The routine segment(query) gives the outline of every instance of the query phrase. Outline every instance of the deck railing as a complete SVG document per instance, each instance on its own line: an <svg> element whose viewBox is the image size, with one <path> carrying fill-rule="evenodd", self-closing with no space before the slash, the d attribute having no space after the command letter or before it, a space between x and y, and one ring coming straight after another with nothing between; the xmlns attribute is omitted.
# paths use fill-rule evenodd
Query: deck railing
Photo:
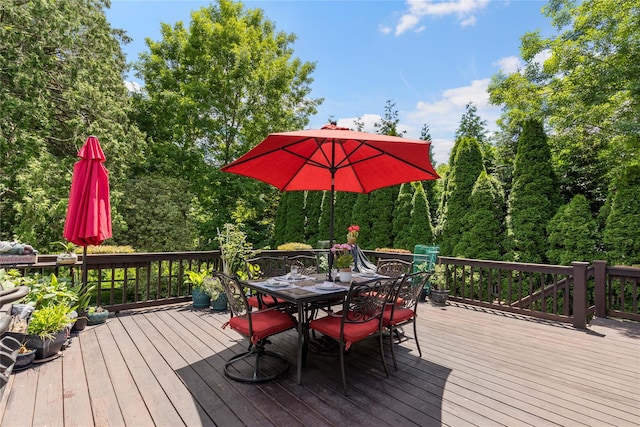
<svg viewBox="0 0 640 427"><path fill-rule="evenodd" d="M591 263L575 262L570 266L518 263L448 257L439 257L438 262L442 267L450 300L545 319L569 323L578 328L585 328L590 316L619 318L640 321L639 295L640 268L615 266L609 266L604 260ZM220 251L145 253L123 254L91 254L87 256L88 281L97 285L97 303L111 311L188 301L192 291L185 280L185 271L198 269L203 266L219 269ZM18 266L25 273L55 274L70 277L74 281L80 281L82 260L70 267L56 266L55 255L39 255L37 264ZM413 254L363 251L375 264L379 258L394 258L412 261ZM272 256L313 254L326 259L327 250L304 251L263 251Z"/></svg>

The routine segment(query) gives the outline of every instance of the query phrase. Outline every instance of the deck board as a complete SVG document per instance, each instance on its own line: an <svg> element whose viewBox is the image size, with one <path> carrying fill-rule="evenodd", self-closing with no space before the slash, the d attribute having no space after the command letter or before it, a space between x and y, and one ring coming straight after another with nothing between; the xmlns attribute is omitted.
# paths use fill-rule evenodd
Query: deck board
<svg viewBox="0 0 640 427"><path fill-rule="evenodd" d="M88 327L77 335L61 357L12 375L0 403L0 425L13 427L49 425L62 426L255 426L472 426L632 426L640 424L640 334L627 324L606 320L595 322L586 332L567 325L455 303L443 309L426 304L419 306L418 329L422 357L418 353L411 329L407 331L407 339L395 347L399 370L394 370L388 347L386 353L390 377L385 377L375 338L354 345L345 358L349 396L343 396L338 357L310 353L300 386L296 381L297 333L292 330L271 338L271 349L285 353L293 365L280 379L262 384L245 384L229 380L222 371L227 358L246 350L246 344L235 331L222 328L229 314L193 309L187 304L133 310L112 315L105 324Z"/></svg>

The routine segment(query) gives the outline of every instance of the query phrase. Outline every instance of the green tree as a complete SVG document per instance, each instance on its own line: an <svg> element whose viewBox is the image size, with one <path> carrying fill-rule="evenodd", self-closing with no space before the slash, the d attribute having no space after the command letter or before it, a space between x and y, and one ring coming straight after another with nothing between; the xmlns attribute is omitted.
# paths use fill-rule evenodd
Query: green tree
<svg viewBox="0 0 640 427"><path fill-rule="evenodd" d="M410 245L410 232L409 227L412 209L412 202L414 190L414 183L405 183L400 186L400 189L394 209L393 224L393 235L395 236L392 247L399 248L409 249Z"/></svg>
<svg viewBox="0 0 640 427"><path fill-rule="evenodd" d="M538 31L524 34L521 39L521 54L526 66L518 72L507 75L501 74L495 75L489 88L491 102L505 107L500 123L513 136L524 119L539 119L549 126L550 141L563 194L568 201L574 194L585 194L594 213L602 205L609 186L611 175L607 172L637 161L640 148L640 90L637 77L640 73L640 34L637 30L640 14L636 1L590 0L578 2L566 0L552 0L542 9L557 31L553 36L544 39ZM542 53L547 58L541 65L538 59Z"/></svg>
<svg viewBox="0 0 640 427"><path fill-rule="evenodd" d="M144 150L142 134L126 119L130 107L130 100L123 82L126 62L119 43L128 41L121 31L112 29L106 20L104 9L109 2L98 0L81 0L72 2L32 1L5 1L0 4L0 238L8 241L17 237L44 252L50 243L61 239L73 167L79 148L90 134L97 136L107 157L106 165L110 173L114 233L126 226L118 212L129 165L138 161Z"/></svg>
<svg viewBox="0 0 640 427"><path fill-rule="evenodd" d="M136 242L135 250L144 251L170 251L193 250L197 247L197 229L194 222L190 217L192 213L189 208L194 195L188 192L190 183L173 178L146 176L129 183L127 197L121 201L121 214L128 219L128 228L122 231L120 239L126 242Z"/></svg>
<svg viewBox="0 0 640 427"><path fill-rule="evenodd" d="M477 107L474 103L470 102L465 105L465 111L462 116L457 131L456 129L455 138L459 139L463 137L468 137L475 138L478 142L481 148L485 169L490 173L494 171L495 157L495 152L494 147L490 144L490 140L487 136L487 121L480 118L477 113Z"/></svg>
<svg viewBox="0 0 640 427"><path fill-rule="evenodd" d="M147 39L149 51L142 54L134 67L145 83L142 93L134 97L138 113L135 117L141 127L150 137L151 152L160 158L159 167L169 175L187 177L204 211L210 212L210 218L200 227L203 236L225 223L244 216L273 212L271 205L275 191L256 181L219 172L219 167L232 161L253 147L271 132L303 128L322 100L310 98L312 77L315 65L294 57L291 46L297 37L277 30L275 24L265 18L261 9L245 9L242 3L228 0L221 0L211 5L192 12L189 27L179 21L172 26L162 23L161 28L162 39L158 41ZM255 231L262 221L254 216Z"/></svg>
<svg viewBox="0 0 640 427"><path fill-rule="evenodd" d="M432 221L436 220L437 209L441 194L440 186L438 184L438 180L428 180L422 182L423 188L427 197L429 204ZM422 125L420 139L424 141L432 142L429 126L425 124ZM432 144L430 150L430 160L435 169L437 165L434 158L434 149ZM435 226L435 223L431 224Z"/></svg>
<svg viewBox="0 0 640 427"><path fill-rule="evenodd" d="M580 261L591 262L594 258L597 233L597 224L592 214L587 200L584 195L577 195L567 204L562 206L548 224L547 229L549 248L547 252L547 257L550 263L554 264L569 265L574 261Z"/></svg>
<svg viewBox="0 0 640 427"><path fill-rule="evenodd" d="M431 244L434 240L433 228L431 224L428 202L425 192L421 185L415 185L412 200L412 207L411 216L409 224L409 242L407 249L413 251L416 244Z"/></svg>
<svg viewBox="0 0 640 427"><path fill-rule="evenodd" d="M462 223L463 218L470 208L469 196L478 177L484 169L480 146L475 138L464 137L456 141L455 147L456 151L450 164L450 168L447 178L447 185L442 198L444 205L439 214L441 219L438 230L438 240L441 254L447 256L453 255L454 248L461 236L463 231Z"/></svg>
<svg viewBox="0 0 640 427"><path fill-rule="evenodd" d="M490 175L483 170L476 181L469 199L470 209L465 215L462 222L463 230L460 241L454 246L454 256L478 259L501 260L505 235L505 202L504 193L498 180Z"/></svg>
<svg viewBox="0 0 640 427"><path fill-rule="evenodd" d="M307 237L307 243L314 247L318 247L318 241L326 239L323 237L321 238L319 226L319 219L321 218L323 191L307 191L305 202L306 228L305 233Z"/></svg>
<svg viewBox="0 0 640 427"><path fill-rule="evenodd" d="M280 206L285 205L285 214L286 218L284 230L284 240L277 243L298 242L304 242L305 239L304 230L305 219L304 204L305 191L291 191L289 192L285 192L281 200ZM282 203L284 200L286 196L286 203Z"/></svg>
<svg viewBox="0 0 640 427"><path fill-rule="evenodd" d="M548 248L546 229L548 222L554 215L560 203L559 191L556 177L551 165L551 154L541 121L529 120L524 123L518 146L518 150L515 161L513 185L508 201L508 227L513 243L513 251L509 258L519 262L541 263L546 261L546 252Z"/></svg>
<svg viewBox="0 0 640 427"><path fill-rule="evenodd" d="M370 245L372 225L370 213L370 201L369 203L370 194L358 193L352 209L352 223L360 226L360 233L358 239L358 245L364 249L375 249ZM343 237L337 241L343 241L347 237Z"/></svg>
<svg viewBox="0 0 640 427"><path fill-rule="evenodd" d="M393 230L394 206L398 196L400 186L392 186L373 191L370 195L369 202L370 209L369 213L371 228L368 243L370 248L385 247L392 247L394 238Z"/></svg>
<svg viewBox="0 0 640 427"><path fill-rule="evenodd" d="M627 265L636 265L640 263L640 216L640 165L632 165L622 170L609 192L611 203L603 233L603 238L609 262Z"/></svg>
<svg viewBox="0 0 640 427"><path fill-rule="evenodd" d="M335 232L342 242L346 235L348 227L352 224L352 218L351 218L354 205L357 197L357 193L347 192L336 192L334 212L335 212Z"/></svg>
<svg viewBox="0 0 640 427"><path fill-rule="evenodd" d="M384 116L378 122L374 123L374 128L376 129L376 133L385 135L396 136L403 136L407 131L399 131L398 128L399 120L398 116L398 112L395 108L395 103L390 100L387 100L384 109Z"/></svg>

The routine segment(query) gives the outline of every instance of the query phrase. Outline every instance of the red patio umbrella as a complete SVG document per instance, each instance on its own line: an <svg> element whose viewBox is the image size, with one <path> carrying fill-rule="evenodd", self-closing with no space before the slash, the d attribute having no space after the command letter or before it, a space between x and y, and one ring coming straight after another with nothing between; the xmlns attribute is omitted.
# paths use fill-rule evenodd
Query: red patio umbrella
<svg viewBox="0 0 640 427"><path fill-rule="evenodd" d="M233 173L253 178L275 186L282 191L305 190L331 190L330 231L330 245L333 245L333 201L334 191L368 193L374 190L407 182L435 179L439 178L430 161L430 142L399 137L354 131L330 124L319 129L277 133L271 134L254 148L235 161L223 167L222 171Z"/></svg>
<svg viewBox="0 0 640 427"><path fill-rule="evenodd" d="M109 191L108 171L103 164L106 158L97 138L90 135L78 153L80 160L75 162L63 236L69 241L84 248L83 253L83 285L86 286L86 253L88 245L99 245L106 239L112 237Z"/></svg>

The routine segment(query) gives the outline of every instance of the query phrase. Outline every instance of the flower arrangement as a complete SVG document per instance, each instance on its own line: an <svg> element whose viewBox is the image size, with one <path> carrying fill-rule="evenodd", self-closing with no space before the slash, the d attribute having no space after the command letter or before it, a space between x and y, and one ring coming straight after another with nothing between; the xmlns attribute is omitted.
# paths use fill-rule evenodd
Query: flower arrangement
<svg viewBox="0 0 640 427"><path fill-rule="evenodd" d="M349 268L353 262L353 256L350 251L353 246L347 243L345 244L336 244L330 249L334 256L334 263L337 268Z"/></svg>
<svg viewBox="0 0 640 427"><path fill-rule="evenodd" d="M359 226L354 224L348 227L348 232L347 236L350 237L357 238L359 235L360 228Z"/></svg>

